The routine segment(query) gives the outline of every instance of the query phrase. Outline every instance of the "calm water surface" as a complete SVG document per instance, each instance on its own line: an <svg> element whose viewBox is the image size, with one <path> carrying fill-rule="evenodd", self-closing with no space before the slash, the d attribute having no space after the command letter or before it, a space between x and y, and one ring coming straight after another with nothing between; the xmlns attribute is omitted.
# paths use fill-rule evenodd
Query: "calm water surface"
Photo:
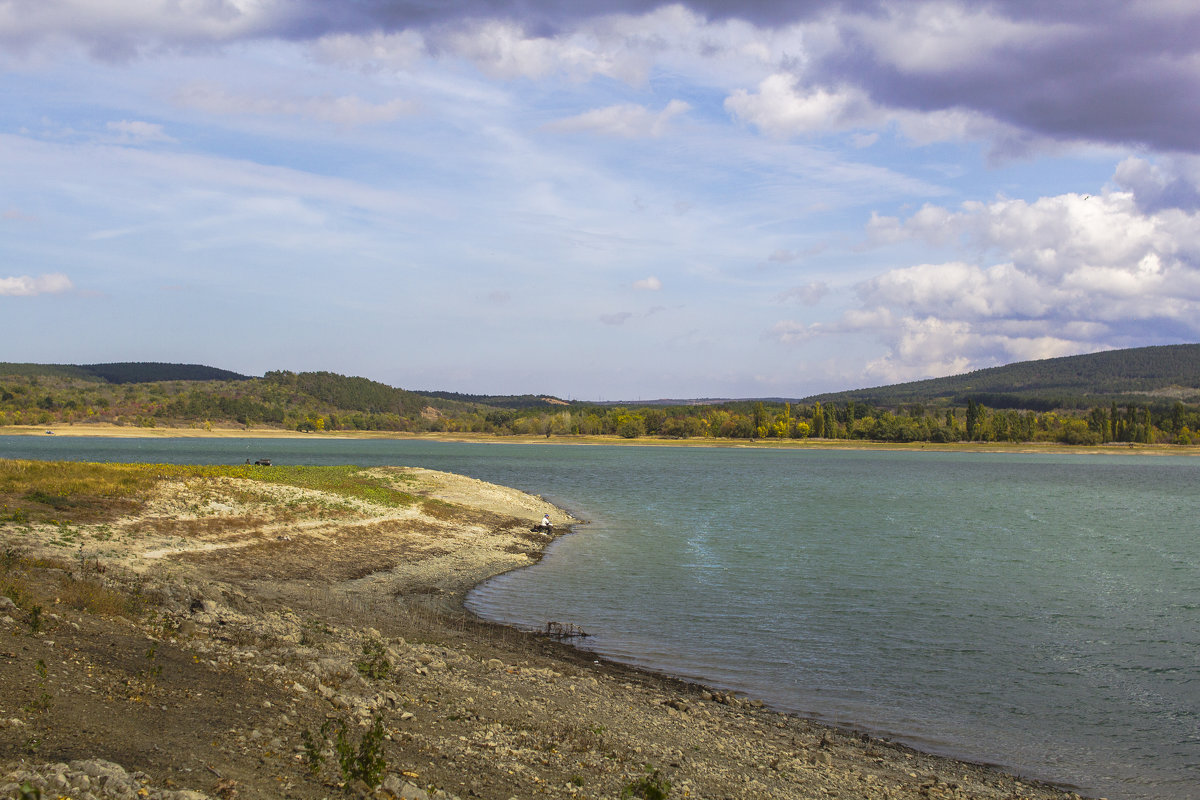
<svg viewBox="0 0 1200 800"><path fill-rule="evenodd" d="M558 543L538 566L495 578L472 592L468 605L483 617L536 628L551 620L574 623L594 634L585 645L612 657L759 696L776 707L905 741L921 748L976 760L1116 798L1198 799L1200 788L1200 537L1197 520L1200 459L1169 457L615 447L322 440L114 440L61 437L0 437L0 456L189 463L237 463L264 455L282 463L404 464L453 471L543 494L592 522Z"/></svg>

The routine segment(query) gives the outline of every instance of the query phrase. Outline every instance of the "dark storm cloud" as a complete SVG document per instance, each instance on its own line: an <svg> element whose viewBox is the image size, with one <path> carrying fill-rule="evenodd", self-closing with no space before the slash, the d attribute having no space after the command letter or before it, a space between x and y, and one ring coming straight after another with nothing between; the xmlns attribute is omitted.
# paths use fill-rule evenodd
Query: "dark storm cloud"
<svg viewBox="0 0 1200 800"><path fill-rule="evenodd" d="M918 72L887 61L875 43L848 25L844 48L826 58L818 67L820 77L833 83L852 83L865 89L877 103L920 111L960 108L973 109L1008 124L1052 139L1089 141L1120 145L1145 145L1161 151L1196 152L1200 149L1200 72L1195 68L1200 52L1200 5L1148 8L1145 4L1099 1L1084 3L1012 3L987 6L1007 21L1030 26L1030 36L982 52L976 57Z"/></svg>
<svg viewBox="0 0 1200 800"><path fill-rule="evenodd" d="M296 33L306 28L310 35L329 23L345 29L400 28L450 22L474 18L505 18L525 22L534 31L550 32L587 18L614 13L642 13L673 4L659 0L595 0L585 3L574 0L450 0L446 2L407 2L392 0L361 0L339 4L327 4L321 0L310 0L297 16ZM835 10L877 10L881 4L876 0L847 0L840 2L825 0L802 0L798 2L781 2L777 0L690 0L681 4L711 19L737 18L768 26L793 22L825 14Z"/></svg>
<svg viewBox="0 0 1200 800"><path fill-rule="evenodd" d="M1174 209L1190 212L1200 209L1200 188L1195 177L1200 176L1200 169L1193 163L1172 164L1167 169L1138 158L1130 158L1118 166L1114 179L1118 186L1133 193L1137 205L1144 213L1153 214L1163 210Z"/></svg>
<svg viewBox="0 0 1200 800"><path fill-rule="evenodd" d="M843 46L808 64L809 76L829 86L859 85L880 105L917 111L971 109L1039 137L1141 146L1169 152L1199 152L1200 144L1200 5L1193 3L1141 3L1124 0L1015 0L930 6L932 15L954 25L954 11L988 13L1001 22L1023 26L1030 34L994 48L981 47L978 56L915 72L889 60L876 40L860 33L864 21L884 30L920 4L869 0L782 2L778 0L687 0L685 5L711 20L739 18L767 28L814 19L830 21L840 31ZM408 2L361 0L342 4L314 2L294 7L296 13L279 33L291 37L309 37L327 33L443 26L467 19L503 18L521 22L529 34L548 36L598 14L647 12L665 4L654 0L605 0L583 4L566 0L472 0ZM893 37L905 37L905 27L895 24Z"/></svg>
<svg viewBox="0 0 1200 800"><path fill-rule="evenodd" d="M800 84L822 88L857 87L879 106L913 111L972 110L1010 126L1019 132L1000 148L1019 149L1024 137L1141 146L1164 152L1200 153L1200 4L1193 2L1130 2L1126 0L1009 0L922 3L908 0L800 0L685 0L684 5L710 20L742 19L765 28L817 20L838 42L830 51L805 53ZM502 19L519 23L528 36L553 36L603 14L647 12L668 4L654 0L449 0L302 0L246 6L215 0L186 13L165 6L128 9L120 15L90 3L13 0L17 11L0 30L0 47L19 51L39 40L64 34L84 42L98 59L125 61L160 47L202 47L240 39L273 38L308 40L331 34L424 29L436 53L438 32L471 20ZM979 47L952 48L913 69L904 50L933 31L937 47L964 41ZM994 44L980 18L995 22L997 37Z"/></svg>

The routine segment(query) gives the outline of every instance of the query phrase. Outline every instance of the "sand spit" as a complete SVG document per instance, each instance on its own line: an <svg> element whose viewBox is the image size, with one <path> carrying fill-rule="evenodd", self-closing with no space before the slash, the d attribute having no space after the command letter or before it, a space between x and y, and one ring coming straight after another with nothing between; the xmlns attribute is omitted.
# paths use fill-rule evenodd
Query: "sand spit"
<svg viewBox="0 0 1200 800"><path fill-rule="evenodd" d="M21 783L41 788L41 797L201 799L206 798L618 798L1070 798L1070 792L773 712L754 701L602 661L557 641L476 621L461 609L464 592L487 576L536 562L550 538L529 528L545 512L562 531L574 520L540 498L464 477L417 469L372 469L421 500L408 508L385 507L302 489L228 478L169 481L137 515L94 526L0 522L4 564L0 595L0 797L18 797Z"/></svg>

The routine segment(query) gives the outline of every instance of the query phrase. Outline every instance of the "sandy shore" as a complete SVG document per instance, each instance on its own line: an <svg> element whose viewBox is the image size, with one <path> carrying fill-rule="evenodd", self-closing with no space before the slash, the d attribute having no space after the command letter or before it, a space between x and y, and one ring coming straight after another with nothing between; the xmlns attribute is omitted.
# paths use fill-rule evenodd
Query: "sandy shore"
<svg viewBox="0 0 1200 800"><path fill-rule="evenodd" d="M372 469L421 501L398 509L296 488L230 479L165 480L148 506L122 519L70 525L0 523L8 599L0 597L0 796L11 797L20 781L42 782L49 797L252 798L392 797L579 798L1067 798L1073 793L771 711L755 701L603 661L555 640L480 622L461 610L464 592L487 576L536 562L550 538L530 530L530 522L549 512L561 531L574 521L540 498L455 475L415 469ZM144 614L116 610L96 600L107 593L144 604ZM354 770L370 762L380 768L365 781Z"/></svg>

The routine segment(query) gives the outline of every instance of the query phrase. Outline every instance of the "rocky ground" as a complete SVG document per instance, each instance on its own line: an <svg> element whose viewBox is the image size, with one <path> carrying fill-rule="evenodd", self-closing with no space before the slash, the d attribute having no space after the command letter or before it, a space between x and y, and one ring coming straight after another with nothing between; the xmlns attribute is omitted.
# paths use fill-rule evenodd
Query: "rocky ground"
<svg viewBox="0 0 1200 800"><path fill-rule="evenodd" d="M488 575L535 562L549 539L529 527L547 511L561 531L573 520L539 498L445 473L395 468L373 471L423 499L408 508L385 507L310 490L227 478L163 480L152 501L129 516L97 523L0 522L0 797L87 798L499 798L1068 798L1069 792L773 712L755 701L611 664L554 640L479 622L460 610L463 592Z"/></svg>

